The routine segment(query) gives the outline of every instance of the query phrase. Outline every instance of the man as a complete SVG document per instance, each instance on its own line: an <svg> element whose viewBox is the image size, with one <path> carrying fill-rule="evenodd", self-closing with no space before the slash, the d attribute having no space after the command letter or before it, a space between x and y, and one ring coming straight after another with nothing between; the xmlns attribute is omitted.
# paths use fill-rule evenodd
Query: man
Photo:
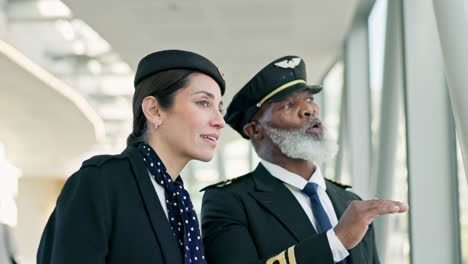
<svg viewBox="0 0 468 264"><path fill-rule="evenodd" d="M324 179L318 163L331 158L336 154L337 146L328 136L319 118L319 109L314 100L314 94L320 92L321 86L307 85L304 60L295 56L287 56L271 62L249 81L234 97L228 108L225 118L226 122L245 138L251 141L257 154L262 160L254 171L241 177L205 188L202 209L202 230L207 262L213 264L241 264L246 263L289 264L343 263L348 264L379 263L375 245L372 220L379 215L407 211L407 205L398 202L379 200L361 201L357 195L346 190L348 186Z"/></svg>

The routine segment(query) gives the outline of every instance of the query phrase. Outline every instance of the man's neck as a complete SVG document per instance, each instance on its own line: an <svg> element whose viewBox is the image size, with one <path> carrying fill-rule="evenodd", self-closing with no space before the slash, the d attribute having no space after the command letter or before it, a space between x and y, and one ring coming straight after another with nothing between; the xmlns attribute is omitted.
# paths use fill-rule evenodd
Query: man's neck
<svg viewBox="0 0 468 264"><path fill-rule="evenodd" d="M279 157L272 160L268 159L264 159L269 162L279 166L287 170L300 176L306 180L306 181L310 181L309 180L313 174L315 172L316 168L315 164L311 161L302 160L298 159L293 159L285 157L279 158Z"/></svg>

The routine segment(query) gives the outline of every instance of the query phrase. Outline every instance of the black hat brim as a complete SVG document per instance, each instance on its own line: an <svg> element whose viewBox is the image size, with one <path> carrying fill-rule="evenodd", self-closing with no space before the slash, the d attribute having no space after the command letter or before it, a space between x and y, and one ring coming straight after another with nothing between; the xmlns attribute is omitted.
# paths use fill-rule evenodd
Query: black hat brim
<svg viewBox="0 0 468 264"><path fill-rule="evenodd" d="M273 102L282 100L286 98L294 93L298 91L305 90L309 90L314 94L319 93L323 88L322 86L318 85L311 85L304 83L298 83L283 90L277 93L268 99L267 101Z"/></svg>

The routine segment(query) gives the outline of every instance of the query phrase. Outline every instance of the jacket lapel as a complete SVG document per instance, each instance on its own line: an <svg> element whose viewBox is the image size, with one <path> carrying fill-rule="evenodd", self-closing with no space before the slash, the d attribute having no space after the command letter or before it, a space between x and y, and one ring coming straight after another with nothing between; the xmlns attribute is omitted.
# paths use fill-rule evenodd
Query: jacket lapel
<svg viewBox="0 0 468 264"><path fill-rule="evenodd" d="M316 232L313 227L303 209L292 193L285 187L283 183L270 174L260 163L253 173L254 182L255 180L256 190L250 193L260 204L280 221L284 226L294 237L298 241L300 241L317 233Z"/></svg>
<svg viewBox="0 0 468 264"><path fill-rule="evenodd" d="M332 202L334 208L338 219L340 219L349 204L353 200L346 196L344 190L327 181L326 180L327 191L326 191ZM348 259L352 260L350 264L366 264L368 259L365 255L366 255L366 250L362 241L358 245L349 251L351 253Z"/></svg>
<svg viewBox="0 0 468 264"><path fill-rule="evenodd" d="M349 198L344 195L344 190L342 189L337 189L340 188L331 183L325 180L326 184L326 188L327 186L326 192L330 199L338 219L340 219L342 215L351 201Z"/></svg>
<svg viewBox="0 0 468 264"><path fill-rule="evenodd" d="M152 226L153 231L160 244L165 263L183 263L181 251L179 246L171 230L171 228L152 183L145 165L139 152L136 148L128 147L123 154L128 156L139 190Z"/></svg>

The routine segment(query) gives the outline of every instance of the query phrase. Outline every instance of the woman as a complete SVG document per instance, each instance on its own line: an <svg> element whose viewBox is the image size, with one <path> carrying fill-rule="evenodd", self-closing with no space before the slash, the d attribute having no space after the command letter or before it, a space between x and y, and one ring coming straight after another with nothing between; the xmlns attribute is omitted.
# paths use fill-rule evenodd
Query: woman
<svg viewBox="0 0 468 264"><path fill-rule="evenodd" d="M172 264L205 263L197 216L179 174L189 160L193 159L205 161L211 160L220 131L225 124L221 114L221 97L225 89L225 83L221 74L213 63L200 55L191 52L176 50L168 50L150 54L139 62L135 79L135 92L133 100L133 131L127 141L128 148L119 155L96 156L84 162L81 168L68 179L58 199L56 207L47 224L41 239L37 257L38 264L107 263L163 263Z"/></svg>

